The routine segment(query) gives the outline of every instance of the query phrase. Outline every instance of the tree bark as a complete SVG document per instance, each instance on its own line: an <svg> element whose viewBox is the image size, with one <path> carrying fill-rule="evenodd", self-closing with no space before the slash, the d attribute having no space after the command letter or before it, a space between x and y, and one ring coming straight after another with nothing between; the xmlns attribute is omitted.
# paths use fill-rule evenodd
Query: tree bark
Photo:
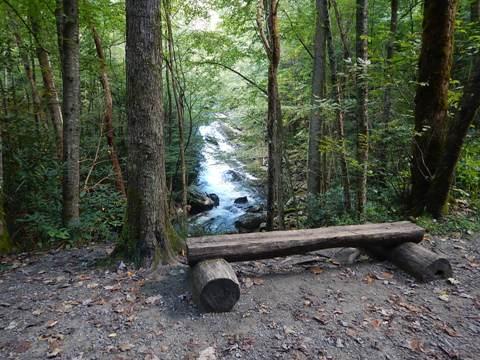
<svg viewBox="0 0 480 360"><path fill-rule="evenodd" d="M160 0L126 0L127 26L126 62L127 78L128 157L127 219L124 228L124 239L128 256L139 265L148 266L156 266L159 261L170 261L173 256L169 236L172 230L168 220L166 177L165 173L164 122L162 90L162 70Z"/></svg>
<svg viewBox="0 0 480 360"><path fill-rule="evenodd" d="M357 215L361 221L365 219L365 208L367 200L367 180L368 162L369 140L368 117L368 83L367 79L368 73L368 0L357 0L356 5L356 56L357 60L356 83L356 97L357 103L356 107L357 127L357 158L359 169L357 170L356 185L356 194L357 192L356 207Z"/></svg>
<svg viewBox="0 0 480 360"><path fill-rule="evenodd" d="M474 22L478 22L480 19L480 0L472 0L471 5L471 21Z"/></svg>
<svg viewBox="0 0 480 360"><path fill-rule="evenodd" d="M267 217L266 226L269 231L273 229L275 213L275 202L278 216L278 225L281 230L285 227L284 220L283 185L282 167L283 141L283 125L281 115L281 105L279 96L277 75L280 58L280 47L278 11L278 0L259 0L257 10L257 24L261 39L265 49L269 61L267 90L268 98L267 123L268 156L267 187ZM264 26L264 18L266 18L266 26Z"/></svg>
<svg viewBox="0 0 480 360"><path fill-rule="evenodd" d="M63 110L64 128L63 126L64 154L63 199L63 221L65 226L77 226L79 222L79 185L80 179L79 166L80 144L80 109L81 105L80 98L79 35L79 27L78 0L63 0L63 8L65 15L65 19L63 31L63 61L62 65L63 91Z"/></svg>
<svg viewBox="0 0 480 360"><path fill-rule="evenodd" d="M415 133L413 139L413 155L411 167L411 183L410 206L411 211L414 216L420 215L424 211L427 201L427 195L442 154L448 125L448 92L453 50L454 26L458 0L443 1L425 0L424 6L422 45L419 62L418 83L415 100Z"/></svg>
<svg viewBox="0 0 480 360"><path fill-rule="evenodd" d="M55 83L53 72L49 58L48 52L38 43L36 45L36 53L39 63L46 96L47 100L48 108L55 134L57 156L59 160L63 160L63 119L62 110ZM35 33L40 34L41 29L34 13L30 15L32 29Z"/></svg>
<svg viewBox="0 0 480 360"><path fill-rule="evenodd" d="M345 113L343 109L343 100L340 82L337 76L337 63L334 50L334 45L331 30L331 26L330 15L327 6L326 10L325 21L325 28L330 69L330 77L332 88L332 92L333 98L337 105L336 112L336 124L337 138L340 143L340 150L339 157L341 172L343 192L344 208L347 212L351 210L350 181L347 160L346 156L347 150L346 146L344 125Z"/></svg>
<svg viewBox="0 0 480 360"><path fill-rule="evenodd" d="M426 211L435 217L440 217L445 213L448 200L448 195L453 181L455 169L460 156L464 141L471 126L480 107L480 56L477 56L475 68L475 72L464 87L464 91L461 102L460 108L454 121L450 124L448 132L448 137L434 175L431 181L426 200Z"/></svg>
<svg viewBox="0 0 480 360"><path fill-rule="evenodd" d="M109 79L108 77L106 61L101 42L101 40L94 26L92 28L92 33L95 44L97 54L100 64L100 80L104 93L104 98L105 106L103 126L105 130L105 134L107 139L107 143L109 148L109 153L115 177L115 185L117 190L121 193L124 198L126 198L126 192L121 167L116 150L113 125L113 102Z"/></svg>
<svg viewBox="0 0 480 360"><path fill-rule="evenodd" d="M311 102L312 108L309 125L308 161L307 162L307 190L309 194L316 196L320 193L322 178L322 171L320 145L322 134L322 116L319 102L325 98L326 54L326 33L325 29L327 6L327 0L316 0L316 21L314 41L314 57L312 81L312 98Z"/></svg>

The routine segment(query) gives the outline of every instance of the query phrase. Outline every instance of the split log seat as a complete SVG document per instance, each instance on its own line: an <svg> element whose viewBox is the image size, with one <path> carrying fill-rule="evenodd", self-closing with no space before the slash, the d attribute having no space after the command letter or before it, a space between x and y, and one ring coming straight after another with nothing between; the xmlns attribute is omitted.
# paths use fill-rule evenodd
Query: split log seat
<svg viewBox="0 0 480 360"><path fill-rule="evenodd" d="M208 236L188 238L186 243L188 263L192 268L193 296L206 311L223 312L231 310L240 297L240 286L234 271L228 262L255 260L305 253L330 248L354 247L368 249L370 253L391 261L420 280L428 281L438 277L452 276L449 261L416 244L422 241L424 234L424 229L408 221L390 223L336 226L313 229Z"/></svg>

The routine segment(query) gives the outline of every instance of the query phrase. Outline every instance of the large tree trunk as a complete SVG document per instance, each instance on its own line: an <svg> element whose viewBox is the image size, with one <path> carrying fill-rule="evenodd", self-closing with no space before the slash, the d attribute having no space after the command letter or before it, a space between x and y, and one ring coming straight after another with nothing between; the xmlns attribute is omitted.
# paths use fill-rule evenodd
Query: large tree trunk
<svg viewBox="0 0 480 360"><path fill-rule="evenodd" d="M357 198L356 205L357 216L363 221L365 217L365 208L367 200L367 177L369 138L368 121L368 83L367 79L368 71L368 0L357 0L356 7L356 55L357 61L356 84L357 89L356 93L357 105L356 115L357 119L357 158L359 169L357 170L356 187Z"/></svg>
<svg viewBox="0 0 480 360"><path fill-rule="evenodd" d="M31 66L28 52L25 48L20 34L17 30L14 33L16 44L18 48L23 64L25 75L28 81L30 88L32 98L33 108L33 113L35 121L37 126L44 121L44 115L42 112L40 95L39 95L37 87L33 70Z"/></svg>
<svg viewBox="0 0 480 360"><path fill-rule="evenodd" d="M350 183L346 153L347 151L345 138L344 123L345 113L343 109L343 101L340 82L337 76L337 63L335 55L334 46L331 30L331 26L330 15L327 6L325 17L325 28L330 69L330 77L331 81L333 98L337 105L336 112L336 124L337 138L340 143L340 150L339 157L341 172L344 206L345 211L351 211Z"/></svg>
<svg viewBox="0 0 480 360"><path fill-rule="evenodd" d="M269 60L267 95L268 93L267 128L268 154L267 204L267 218L266 225L268 231L273 229L275 213L275 201L278 217L278 224L280 229L284 229L283 178L282 174L283 134L283 125L281 115L281 105L279 95L277 75L280 58L280 46L278 12L278 0L259 0L257 10L257 24L263 44ZM264 26L264 19L266 19L266 26Z"/></svg>
<svg viewBox="0 0 480 360"><path fill-rule="evenodd" d="M63 221L65 226L76 226L79 222L79 183L80 179L79 166L80 144L80 109L81 105L80 98L79 35L79 27L78 4L78 0L63 0L63 7L65 15L65 19L63 31L63 61L62 65L63 89L63 106L64 132L63 136L64 142L64 158L63 195Z"/></svg>
<svg viewBox="0 0 480 360"><path fill-rule="evenodd" d="M167 261L173 258L168 236L169 223L167 208L167 195L165 169L165 156L163 126L164 121L162 91L162 70L160 0L126 0L127 26L126 62L127 78L128 157L128 169L127 216L124 232L127 255L139 265L153 266L162 260Z"/></svg>
<svg viewBox="0 0 480 360"><path fill-rule="evenodd" d="M316 0L316 22L314 42L314 57L312 81L312 110L310 118L309 127L308 159L307 172L307 190L310 195L319 195L322 179L322 170L321 161L320 144L322 133L322 119L320 105L320 101L325 98L326 38L326 33L325 29L327 6L327 0Z"/></svg>
<svg viewBox="0 0 480 360"><path fill-rule="evenodd" d="M63 160L63 120L62 111L56 87L53 73L48 53L38 42L36 45L36 52L40 67L45 91L45 96L47 99L48 108L55 134L57 154L59 160ZM41 30L35 14L30 15L32 30L37 34L39 34Z"/></svg>
<svg viewBox="0 0 480 360"><path fill-rule="evenodd" d="M126 198L126 192L121 167L116 150L113 125L113 102L109 79L108 77L106 61L100 38L94 26L92 28L92 33L94 40L97 54L100 64L100 80L104 93L104 98L105 106L103 126L105 130L110 156L115 177L115 185L117 190Z"/></svg>
<svg viewBox="0 0 480 360"><path fill-rule="evenodd" d="M480 55L477 59L474 73L465 86L460 108L455 119L449 126L448 137L441 158L440 158L427 195L426 210L435 217L440 217L446 209L449 191L453 181L455 168L461 153L462 147L469 128L473 121L476 113L480 107Z"/></svg>
<svg viewBox="0 0 480 360"><path fill-rule="evenodd" d="M439 164L443 152L446 133L448 129L448 91L452 61L454 26L458 0L443 1L425 0L424 7L422 45L419 63L418 85L415 100L415 132L413 140L413 155L411 167L411 180L410 209L414 215L419 215L424 211L431 182Z"/></svg>

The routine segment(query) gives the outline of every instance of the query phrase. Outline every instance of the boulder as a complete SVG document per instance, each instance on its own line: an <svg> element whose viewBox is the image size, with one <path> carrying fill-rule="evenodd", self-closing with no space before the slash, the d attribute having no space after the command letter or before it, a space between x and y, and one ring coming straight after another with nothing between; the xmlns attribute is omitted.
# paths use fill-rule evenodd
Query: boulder
<svg viewBox="0 0 480 360"><path fill-rule="evenodd" d="M219 206L220 202L219 196L217 194L213 193L209 194L208 193L208 197L213 200L214 204L215 207Z"/></svg>
<svg viewBox="0 0 480 360"><path fill-rule="evenodd" d="M204 211L210 210L215 206L215 200L211 198L208 194L204 193L193 187L189 189L188 194L188 204L190 207L190 214L194 215L200 213ZM218 200L218 197L214 193L209 195L215 195Z"/></svg>
<svg viewBox="0 0 480 360"><path fill-rule="evenodd" d="M259 205L252 205L245 209L246 212L249 213L258 213L263 211L263 206Z"/></svg>
<svg viewBox="0 0 480 360"><path fill-rule="evenodd" d="M241 205L248 203L248 197L246 196L242 196L244 197L240 197L234 200L234 204Z"/></svg>
<svg viewBox="0 0 480 360"><path fill-rule="evenodd" d="M259 229L261 224L266 221L266 213L245 213L238 218L235 222L235 227L241 232L253 232Z"/></svg>
<svg viewBox="0 0 480 360"><path fill-rule="evenodd" d="M245 176L243 175L239 172L235 170L232 169L225 171L224 176L225 180L231 181L234 182L241 182L239 181L245 180Z"/></svg>

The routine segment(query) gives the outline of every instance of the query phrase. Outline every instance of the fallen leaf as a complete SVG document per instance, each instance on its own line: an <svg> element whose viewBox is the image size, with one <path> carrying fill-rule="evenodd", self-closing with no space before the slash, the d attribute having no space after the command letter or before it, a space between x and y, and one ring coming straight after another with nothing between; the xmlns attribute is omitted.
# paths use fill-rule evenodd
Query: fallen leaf
<svg viewBox="0 0 480 360"><path fill-rule="evenodd" d="M371 326L372 324L373 328L377 329L381 326L382 322L382 320L375 319L371 321Z"/></svg>
<svg viewBox="0 0 480 360"><path fill-rule="evenodd" d="M425 351L423 342L421 340L417 339L410 339L408 343L408 347L412 350L416 352L421 352L423 353Z"/></svg>
<svg viewBox="0 0 480 360"><path fill-rule="evenodd" d="M443 301L448 302L449 302L449 295L445 293L443 293L439 295L438 298Z"/></svg>
<svg viewBox="0 0 480 360"><path fill-rule="evenodd" d="M146 297L145 303L147 304L154 305L160 301L162 297L161 295L154 295L156 296L151 296L147 298Z"/></svg>
<svg viewBox="0 0 480 360"><path fill-rule="evenodd" d="M371 284L375 281L375 275L373 275L370 273L362 280L365 284L366 283L370 285Z"/></svg>
<svg viewBox="0 0 480 360"><path fill-rule="evenodd" d="M58 322L58 320L49 320L46 325L48 327L46 328L51 328L55 326Z"/></svg>
<svg viewBox="0 0 480 360"><path fill-rule="evenodd" d="M264 279L256 277L257 278L253 278L253 281L254 285L263 285L265 281Z"/></svg>
<svg viewBox="0 0 480 360"><path fill-rule="evenodd" d="M246 288L249 288L253 286L253 282L252 279L247 277L247 278L244 279L244 284Z"/></svg>
<svg viewBox="0 0 480 360"><path fill-rule="evenodd" d="M317 275L323 272L325 270L318 266L313 266L308 269L311 273L312 273L316 275Z"/></svg>
<svg viewBox="0 0 480 360"><path fill-rule="evenodd" d="M453 337L460 337L460 336L457 331L453 328L447 325L448 324L443 324L441 327L442 330L450 336Z"/></svg>

